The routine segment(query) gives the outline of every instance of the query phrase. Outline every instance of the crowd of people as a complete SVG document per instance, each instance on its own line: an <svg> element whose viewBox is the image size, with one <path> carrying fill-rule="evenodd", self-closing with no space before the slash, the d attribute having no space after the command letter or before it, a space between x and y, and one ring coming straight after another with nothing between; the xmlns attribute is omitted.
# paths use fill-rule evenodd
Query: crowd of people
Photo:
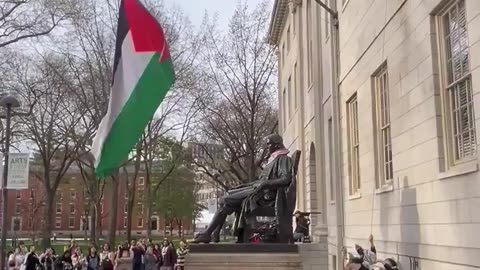
<svg viewBox="0 0 480 270"><path fill-rule="evenodd" d="M184 270L185 258L188 252L186 241L180 241L179 247L175 248L174 243L165 238L161 244L154 244L151 240L141 239L138 241L132 240L130 243L126 242L113 250L108 244L104 244L100 252L92 245L85 255L81 249L73 239L70 245L66 247L62 254L58 255L53 248L46 248L42 254L38 255L34 246L27 247L23 242L19 242L15 250L8 254L8 269L11 270L133 270Z"/></svg>

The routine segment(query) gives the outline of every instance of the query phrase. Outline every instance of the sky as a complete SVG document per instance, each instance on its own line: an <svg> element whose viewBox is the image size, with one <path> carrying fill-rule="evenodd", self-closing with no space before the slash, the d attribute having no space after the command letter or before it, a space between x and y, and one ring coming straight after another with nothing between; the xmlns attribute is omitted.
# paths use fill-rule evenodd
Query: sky
<svg viewBox="0 0 480 270"><path fill-rule="evenodd" d="M190 19L194 25L199 25L202 21L206 9L209 14L213 14L218 13L219 23L220 26L227 26L229 19L233 14L235 8L239 0L166 0L166 3L170 4L174 4L180 6L185 13L190 17ZM247 0L249 7L252 8L256 6L256 5L263 0ZM271 4L275 0L270 0Z"/></svg>

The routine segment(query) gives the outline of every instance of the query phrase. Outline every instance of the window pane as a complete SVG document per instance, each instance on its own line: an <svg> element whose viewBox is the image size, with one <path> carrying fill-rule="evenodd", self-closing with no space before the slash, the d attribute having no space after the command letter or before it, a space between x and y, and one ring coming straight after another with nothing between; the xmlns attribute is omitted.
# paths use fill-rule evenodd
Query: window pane
<svg viewBox="0 0 480 270"><path fill-rule="evenodd" d="M377 132L378 150L377 154L379 162L378 171L379 175L377 181L377 188L384 186L389 181L393 179L393 168L391 146L390 117L390 110L389 91L387 66L385 66L378 74L375 78L375 87L374 91L376 116Z"/></svg>
<svg viewBox="0 0 480 270"><path fill-rule="evenodd" d="M460 160L470 156L474 156L476 153L476 140L474 108L470 77L464 80L457 83L451 88L449 89L450 93L451 102L453 135L455 150L455 159Z"/></svg>

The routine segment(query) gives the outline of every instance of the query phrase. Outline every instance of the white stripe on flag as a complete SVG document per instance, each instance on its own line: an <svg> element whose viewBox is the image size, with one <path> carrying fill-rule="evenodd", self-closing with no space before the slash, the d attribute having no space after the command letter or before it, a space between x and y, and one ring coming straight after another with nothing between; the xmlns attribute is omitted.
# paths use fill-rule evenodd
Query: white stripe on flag
<svg viewBox="0 0 480 270"><path fill-rule="evenodd" d="M93 142L92 149L92 153L96 160L96 166L99 162L103 144L109 133L113 124L121 112L142 75L154 54L151 52L136 53L134 47L130 31L129 31L122 43L122 55L115 74L114 75L114 83L111 90L109 105L107 113L102 120L100 124Z"/></svg>

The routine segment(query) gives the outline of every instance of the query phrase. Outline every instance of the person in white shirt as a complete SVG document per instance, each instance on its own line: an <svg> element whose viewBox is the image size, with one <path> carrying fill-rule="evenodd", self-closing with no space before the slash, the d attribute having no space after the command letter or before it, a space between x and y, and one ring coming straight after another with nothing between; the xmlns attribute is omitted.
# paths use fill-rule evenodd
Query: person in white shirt
<svg viewBox="0 0 480 270"><path fill-rule="evenodd" d="M17 247L13 253L9 256L8 261L8 265L10 270L20 270L20 268L24 262L25 260L25 252L19 247Z"/></svg>

